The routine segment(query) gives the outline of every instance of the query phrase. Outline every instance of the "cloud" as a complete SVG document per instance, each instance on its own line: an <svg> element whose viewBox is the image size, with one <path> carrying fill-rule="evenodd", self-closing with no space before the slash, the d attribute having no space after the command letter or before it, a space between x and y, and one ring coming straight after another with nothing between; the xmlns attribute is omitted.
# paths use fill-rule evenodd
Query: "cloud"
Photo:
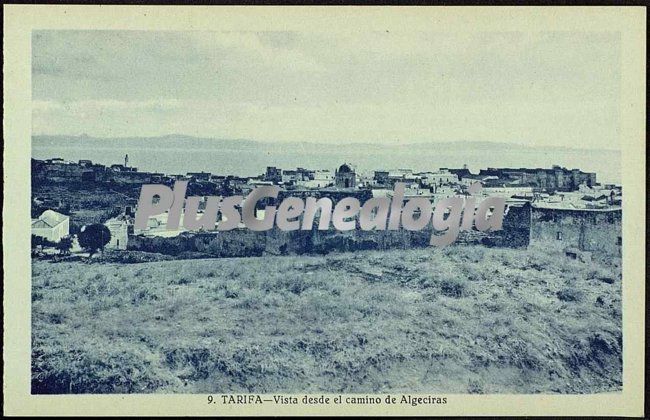
<svg viewBox="0 0 650 420"><path fill-rule="evenodd" d="M181 108L181 101L174 99L162 99L160 100L130 101L108 100L84 100L78 101L62 102L47 100L34 100L32 103L32 108L34 112L44 112L61 111L70 112L72 115L86 112L101 111L124 111L128 112L141 110L160 111L176 110Z"/></svg>
<svg viewBox="0 0 650 420"><path fill-rule="evenodd" d="M314 72L322 69L315 58L306 53L299 48L299 44L289 41L293 39L290 32L277 34L261 32L191 32L180 35L187 38L196 49L198 55L213 58L214 62L222 61L220 55L225 54L246 58L248 67L270 67L275 70L296 71L305 71Z"/></svg>
<svg viewBox="0 0 650 420"><path fill-rule="evenodd" d="M211 137L314 141L368 141L387 142L396 139L442 141L464 139L560 145L587 140L596 147L609 147L618 143L620 75L620 41L617 34L568 32L554 33L466 33L410 32L406 29L402 32L333 33L281 32L159 32L137 31L36 31L33 36L33 125L36 132L81 133L105 137L110 135L133 136L181 133Z"/></svg>

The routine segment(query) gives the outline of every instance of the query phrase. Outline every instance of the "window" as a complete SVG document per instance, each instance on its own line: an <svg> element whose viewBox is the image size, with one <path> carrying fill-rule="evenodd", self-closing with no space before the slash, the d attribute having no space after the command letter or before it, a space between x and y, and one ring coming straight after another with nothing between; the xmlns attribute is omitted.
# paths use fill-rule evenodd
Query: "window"
<svg viewBox="0 0 650 420"><path fill-rule="evenodd" d="M556 240L562 240L563 238L562 232L558 231L556 234Z"/></svg>

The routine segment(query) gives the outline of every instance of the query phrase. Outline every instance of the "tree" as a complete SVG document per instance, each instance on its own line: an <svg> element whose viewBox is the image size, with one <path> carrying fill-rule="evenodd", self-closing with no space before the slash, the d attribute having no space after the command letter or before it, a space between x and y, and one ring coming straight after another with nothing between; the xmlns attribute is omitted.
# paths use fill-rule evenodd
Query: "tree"
<svg viewBox="0 0 650 420"><path fill-rule="evenodd" d="M78 235L79 245L90 252L91 257L97 250L103 250L104 246L109 243L111 236L109 229L104 224L93 224L84 227Z"/></svg>
<svg viewBox="0 0 650 420"><path fill-rule="evenodd" d="M44 237L39 236L35 235L32 235L32 238L31 242L32 248L43 247L55 247L56 245L57 244L53 242Z"/></svg>
<svg viewBox="0 0 650 420"><path fill-rule="evenodd" d="M42 237L34 235L31 235L31 250L32 256L35 256L39 254L39 248L42 247L43 239Z"/></svg>
<svg viewBox="0 0 650 420"><path fill-rule="evenodd" d="M56 248L58 249L60 253L65 255L69 254L73 244L72 238L69 236L65 236L56 244Z"/></svg>
<svg viewBox="0 0 650 420"><path fill-rule="evenodd" d="M37 247L41 246L43 242L43 238L39 236L33 235L31 235L31 247L32 249L36 249Z"/></svg>

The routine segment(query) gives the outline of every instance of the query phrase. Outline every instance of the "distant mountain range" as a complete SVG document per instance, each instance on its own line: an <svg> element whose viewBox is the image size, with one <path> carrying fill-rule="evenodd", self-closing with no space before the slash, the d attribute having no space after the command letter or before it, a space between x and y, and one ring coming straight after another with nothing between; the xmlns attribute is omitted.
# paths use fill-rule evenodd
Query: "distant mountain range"
<svg viewBox="0 0 650 420"><path fill-rule="evenodd" d="M397 141L393 144L361 142L335 142L329 143L260 141L245 139L227 139L196 137L178 134L173 134L157 137L132 137L100 138L83 135L79 136L59 135L38 135L32 136L32 140L35 144L70 148L106 147L117 146L121 143L128 143L130 147L176 149L174 148L218 150L222 149L233 150L262 150L271 148L288 150L297 149L308 149L315 152L322 150L363 150L416 148L417 147L453 150L465 150L493 152L500 150L542 151L546 152L557 151L577 151L581 150L615 152L621 152L617 149L591 149L583 147L531 146L519 143L476 141L413 141L405 142Z"/></svg>

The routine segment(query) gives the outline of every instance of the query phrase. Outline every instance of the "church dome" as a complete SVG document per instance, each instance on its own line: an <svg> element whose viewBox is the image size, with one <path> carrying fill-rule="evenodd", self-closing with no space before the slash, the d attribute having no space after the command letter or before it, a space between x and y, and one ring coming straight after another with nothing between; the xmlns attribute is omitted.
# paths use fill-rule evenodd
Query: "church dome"
<svg viewBox="0 0 650 420"><path fill-rule="evenodd" d="M344 164L340 166L338 170L338 173L349 173L353 172L352 168L347 164Z"/></svg>

